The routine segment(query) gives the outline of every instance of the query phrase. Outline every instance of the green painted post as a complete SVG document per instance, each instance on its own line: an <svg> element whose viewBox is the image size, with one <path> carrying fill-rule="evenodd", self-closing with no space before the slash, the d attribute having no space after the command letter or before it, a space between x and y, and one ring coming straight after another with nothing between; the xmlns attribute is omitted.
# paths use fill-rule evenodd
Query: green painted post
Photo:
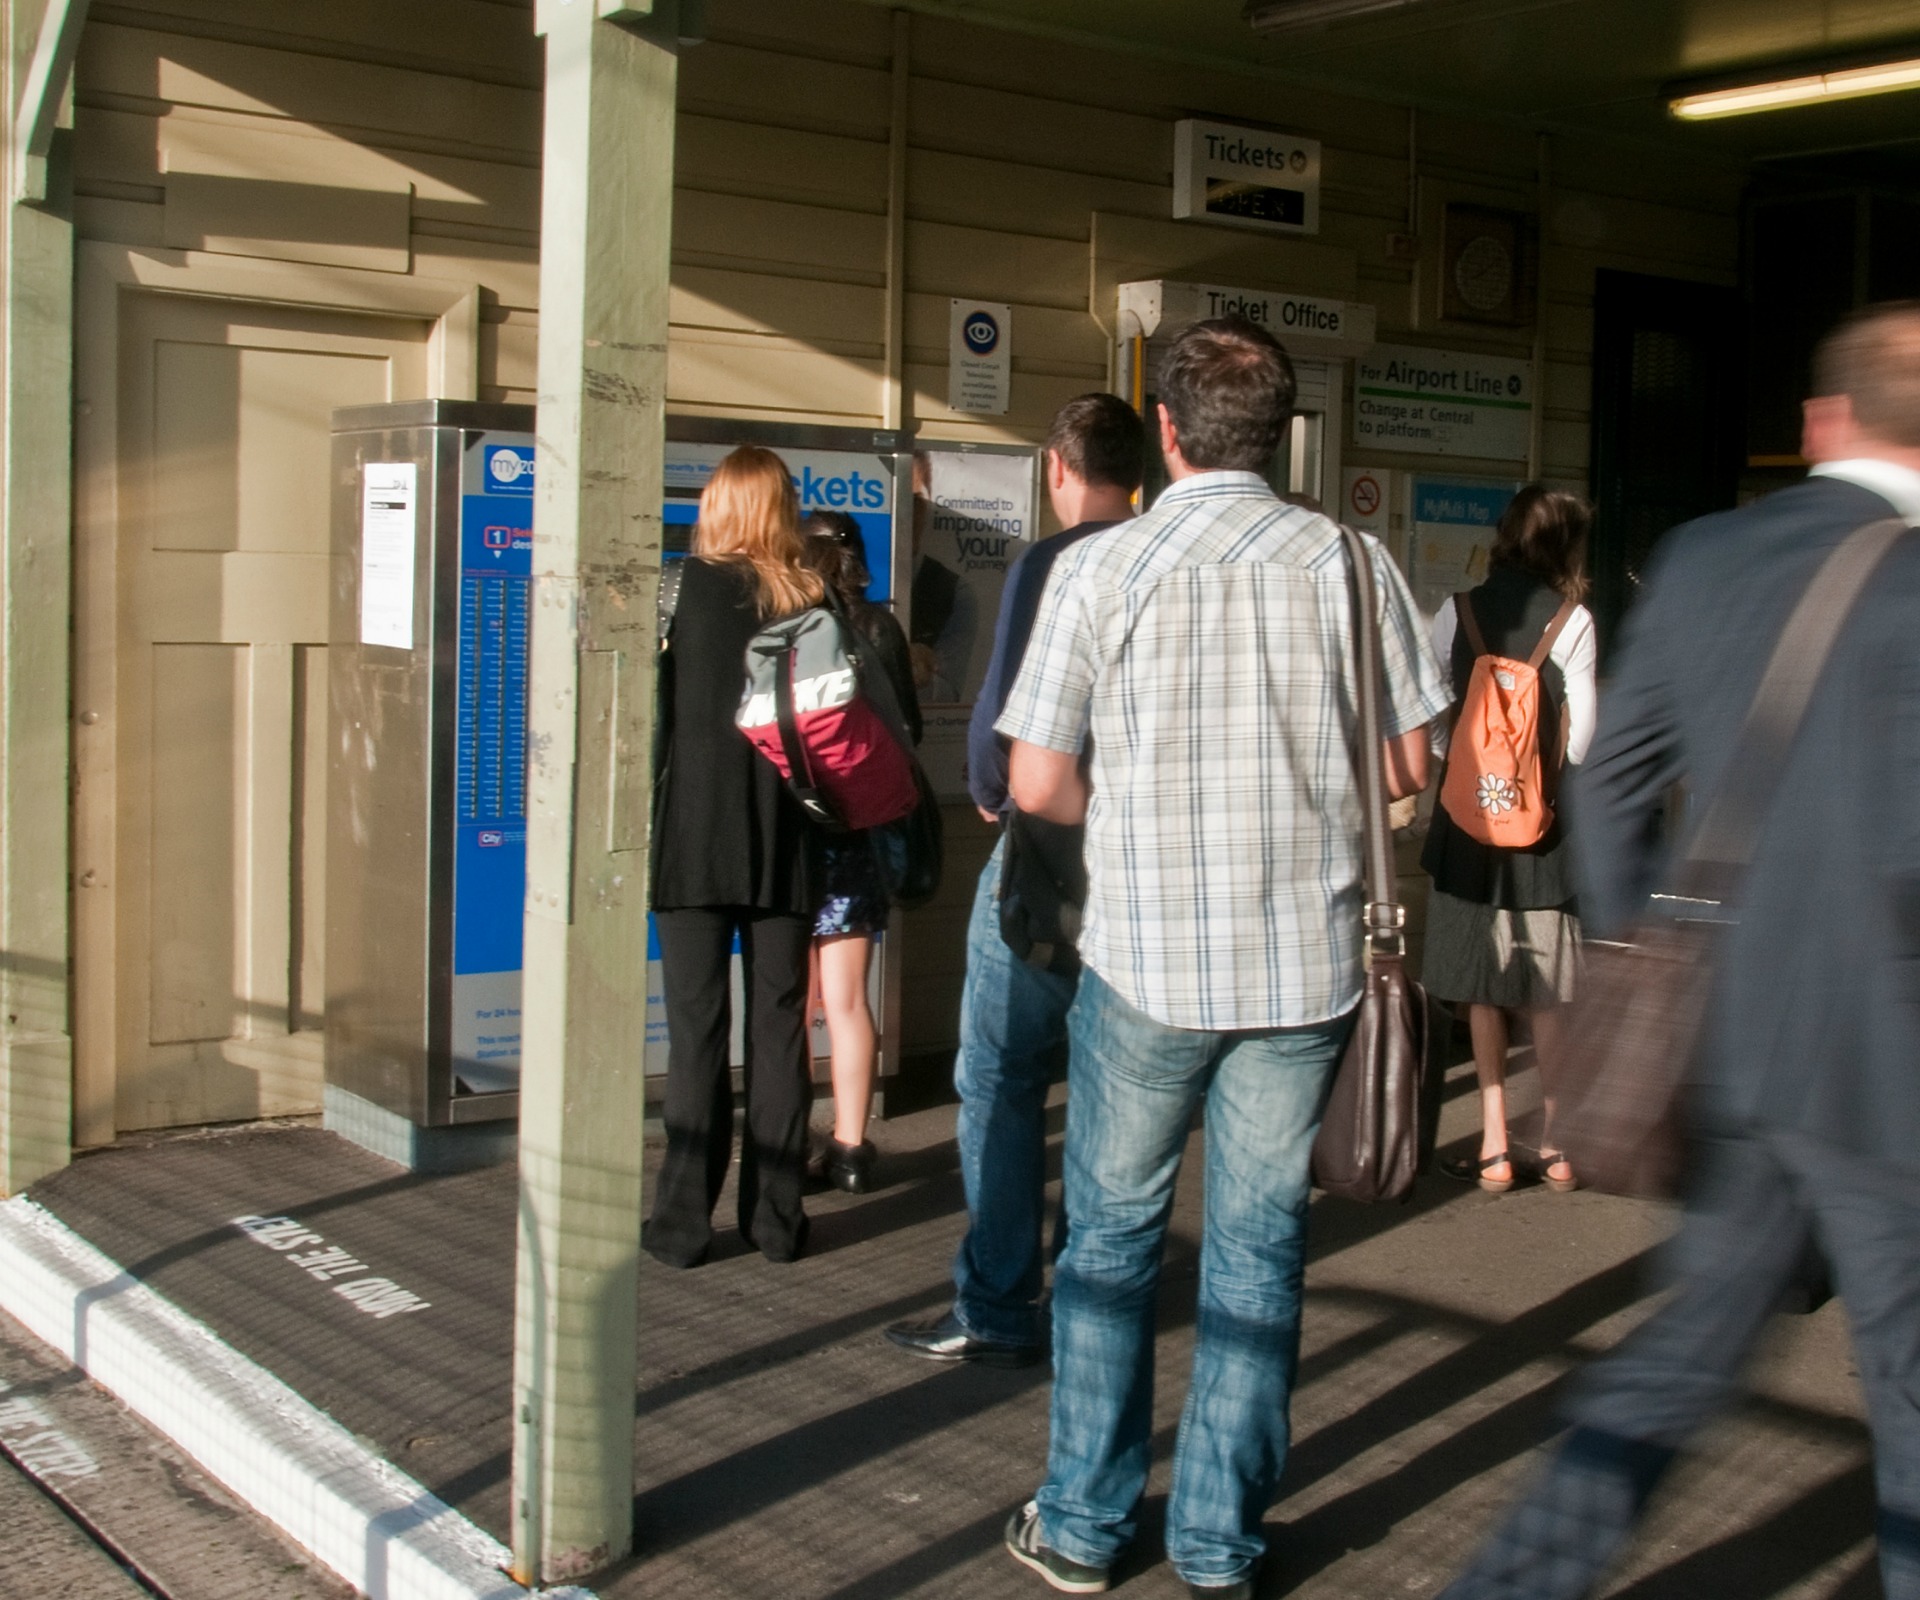
<svg viewBox="0 0 1920 1600"><path fill-rule="evenodd" d="M646 885L656 594L660 558L676 57L674 1L540 0L536 24L547 45L529 762L529 856L524 973L512 1540L516 1576L529 1583L578 1580L631 1549L645 1013Z"/></svg>
<svg viewBox="0 0 1920 1600"><path fill-rule="evenodd" d="M10 0L6 13L6 178L0 326L5 393L0 394L0 1195L14 1194L70 1159L72 1083L68 966L73 265L71 186L63 134L53 127L67 76L53 45L77 32L80 8L69 0ZM22 147L23 127L41 147L36 153ZM34 181L24 195L19 178L28 172Z"/></svg>

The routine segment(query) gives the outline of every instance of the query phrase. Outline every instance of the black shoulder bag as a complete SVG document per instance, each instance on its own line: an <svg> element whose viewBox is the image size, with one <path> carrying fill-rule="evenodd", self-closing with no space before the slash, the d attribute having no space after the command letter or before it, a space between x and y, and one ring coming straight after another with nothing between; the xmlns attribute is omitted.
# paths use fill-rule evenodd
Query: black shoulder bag
<svg viewBox="0 0 1920 1600"><path fill-rule="evenodd" d="M1709 1006L1718 930L1732 920L1739 890L1810 700L1848 617L1873 573L1909 528L1890 518L1856 530L1829 555L1793 611L1771 657L1720 785L1684 857L1676 863L1657 905L1622 941L1588 942L1580 990L1567 1027L1557 1139L1583 1184L1610 1193L1666 1198L1678 1190L1684 1163L1683 1089L1700 1045Z"/></svg>

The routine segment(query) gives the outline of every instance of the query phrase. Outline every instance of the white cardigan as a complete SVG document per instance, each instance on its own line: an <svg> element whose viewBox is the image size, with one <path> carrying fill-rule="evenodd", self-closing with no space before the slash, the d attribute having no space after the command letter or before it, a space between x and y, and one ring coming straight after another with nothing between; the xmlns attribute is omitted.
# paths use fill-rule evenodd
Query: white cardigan
<svg viewBox="0 0 1920 1600"><path fill-rule="evenodd" d="M1597 649L1594 619L1586 607L1578 605L1549 652L1549 660L1560 669L1566 689L1567 738L1566 759L1571 766L1584 760L1595 731L1597 712ZM1451 681L1452 652L1458 624L1454 597L1446 598L1432 623L1432 639L1445 675Z"/></svg>

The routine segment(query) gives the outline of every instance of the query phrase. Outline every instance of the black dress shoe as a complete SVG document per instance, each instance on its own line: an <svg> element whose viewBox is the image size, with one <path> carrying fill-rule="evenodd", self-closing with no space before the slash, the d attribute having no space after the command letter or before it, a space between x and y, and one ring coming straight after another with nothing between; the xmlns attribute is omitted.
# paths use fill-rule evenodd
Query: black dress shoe
<svg viewBox="0 0 1920 1600"><path fill-rule="evenodd" d="M923 1322L903 1322L887 1327L885 1336L897 1346L926 1359L943 1362L975 1362L994 1367L1017 1368L1032 1365L1043 1359L1045 1352L1038 1344L1008 1344L991 1342L969 1335L950 1310L939 1318Z"/></svg>
<svg viewBox="0 0 1920 1600"><path fill-rule="evenodd" d="M855 1145L847 1145L832 1137L828 1142L823 1175L832 1186L847 1193L864 1194L870 1189L872 1168L876 1155L875 1146L868 1140Z"/></svg>

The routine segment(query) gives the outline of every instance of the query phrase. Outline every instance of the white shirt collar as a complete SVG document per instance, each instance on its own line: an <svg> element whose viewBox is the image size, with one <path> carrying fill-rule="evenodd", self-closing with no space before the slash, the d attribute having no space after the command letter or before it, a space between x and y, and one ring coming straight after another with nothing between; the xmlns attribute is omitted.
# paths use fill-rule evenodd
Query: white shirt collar
<svg viewBox="0 0 1920 1600"><path fill-rule="evenodd" d="M1908 524L1920 525L1920 471L1884 459L1865 457L1820 463L1812 468L1809 476L1834 478L1852 483L1886 499Z"/></svg>

